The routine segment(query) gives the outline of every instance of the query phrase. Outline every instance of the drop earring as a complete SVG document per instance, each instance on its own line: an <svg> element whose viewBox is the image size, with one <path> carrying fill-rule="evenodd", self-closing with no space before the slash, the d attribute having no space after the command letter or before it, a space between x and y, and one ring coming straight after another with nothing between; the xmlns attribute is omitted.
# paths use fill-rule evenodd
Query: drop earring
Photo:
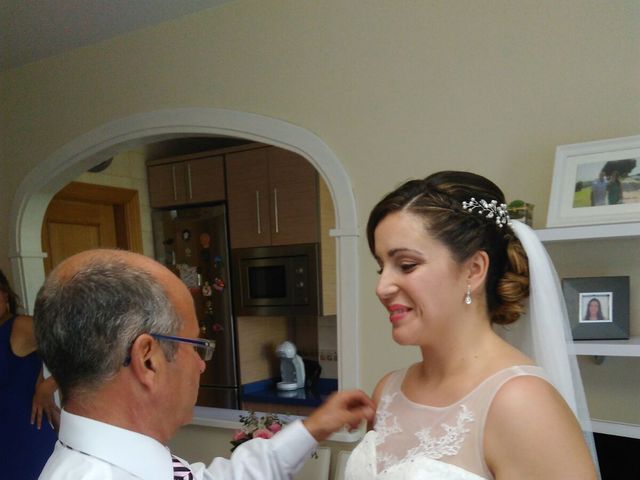
<svg viewBox="0 0 640 480"><path fill-rule="evenodd" d="M466 293L464 299L465 304L470 305L472 302L471 291L471 287L468 283Z"/></svg>

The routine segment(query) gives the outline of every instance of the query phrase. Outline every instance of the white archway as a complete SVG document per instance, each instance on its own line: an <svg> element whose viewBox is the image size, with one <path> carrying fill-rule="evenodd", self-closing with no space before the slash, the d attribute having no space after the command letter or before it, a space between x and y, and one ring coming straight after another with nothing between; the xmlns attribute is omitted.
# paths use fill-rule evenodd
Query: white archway
<svg viewBox="0 0 640 480"><path fill-rule="evenodd" d="M359 386L358 290L357 221L355 201L348 176L338 159L322 140L307 130L279 120L255 114L221 109L186 108L162 110L140 114L113 121L84 134L68 143L35 167L21 182L11 208L10 224L14 227L10 241L10 256L18 292L31 312L39 286L44 280L40 233L42 222L48 203L57 191L84 171L120 151L144 143L183 136L204 135L222 135L244 138L277 146L296 152L311 162L323 177L331 193L336 210L336 228L330 233L336 238L337 256L337 305L339 361L338 365L340 388L354 388Z"/></svg>

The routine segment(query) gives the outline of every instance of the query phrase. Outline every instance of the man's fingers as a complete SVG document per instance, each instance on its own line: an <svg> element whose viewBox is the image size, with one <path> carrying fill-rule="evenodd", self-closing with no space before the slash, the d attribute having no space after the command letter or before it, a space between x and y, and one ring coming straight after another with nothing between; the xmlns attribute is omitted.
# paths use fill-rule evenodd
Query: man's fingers
<svg viewBox="0 0 640 480"><path fill-rule="evenodd" d="M355 409L353 409L349 412L349 416L346 421L352 428L356 428L361 422L363 420L371 421L373 419L375 412L371 407L367 406L363 406Z"/></svg>

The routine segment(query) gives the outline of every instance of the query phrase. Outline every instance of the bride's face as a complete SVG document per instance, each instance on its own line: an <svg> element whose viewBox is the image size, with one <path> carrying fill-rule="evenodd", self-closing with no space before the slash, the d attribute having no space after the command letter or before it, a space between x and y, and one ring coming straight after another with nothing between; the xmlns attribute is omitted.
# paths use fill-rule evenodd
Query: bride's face
<svg viewBox="0 0 640 480"><path fill-rule="evenodd" d="M448 248L428 234L421 219L413 214L402 212L394 212L383 219L378 225L374 233L376 259L380 267L376 294L389 313L389 320L392 326L394 340L403 345L426 345L439 340L453 325L463 309L466 281L462 274L462 268L454 261Z"/></svg>

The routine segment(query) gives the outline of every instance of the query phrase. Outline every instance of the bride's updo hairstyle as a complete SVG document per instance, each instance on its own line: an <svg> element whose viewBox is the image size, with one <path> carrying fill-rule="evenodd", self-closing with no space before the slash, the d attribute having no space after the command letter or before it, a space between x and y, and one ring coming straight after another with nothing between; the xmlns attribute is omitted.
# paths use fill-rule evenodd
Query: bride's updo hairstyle
<svg viewBox="0 0 640 480"><path fill-rule="evenodd" d="M524 310L523 302L529 296L529 276L528 261L522 245L508 225L498 226L493 218L488 218L480 212L465 210L462 204L474 198L478 201L496 201L498 205L505 203L504 194L494 183L482 176L467 172L455 171L442 171L431 175L422 180L410 180L384 197L371 211L367 225L367 237L370 250L375 256L375 240L374 233L377 226L387 215L399 211L408 212L423 219L426 231L447 247L456 261L462 263L481 250L488 254L489 262L486 284L486 298L491 322L498 324L509 324L517 320Z"/></svg>

